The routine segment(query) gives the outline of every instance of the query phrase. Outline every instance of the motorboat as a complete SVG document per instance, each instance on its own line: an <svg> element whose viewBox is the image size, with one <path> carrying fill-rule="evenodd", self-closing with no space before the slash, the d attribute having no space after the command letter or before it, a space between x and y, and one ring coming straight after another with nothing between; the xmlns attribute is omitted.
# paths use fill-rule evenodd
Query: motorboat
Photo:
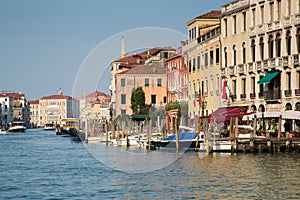
<svg viewBox="0 0 300 200"><path fill-rule="evenodd" d="M55 130L56 127L54 123L46 123L44 126L44 130Z"/></svg>
<svg viewBox="0 0 300 200"><path fill-rule="evenodd" d="M11 122L9 125L8 131L11 132L25 132L25 131L27 128L25 124L25 122L21 121L13 121L15 122Z"/></svg>

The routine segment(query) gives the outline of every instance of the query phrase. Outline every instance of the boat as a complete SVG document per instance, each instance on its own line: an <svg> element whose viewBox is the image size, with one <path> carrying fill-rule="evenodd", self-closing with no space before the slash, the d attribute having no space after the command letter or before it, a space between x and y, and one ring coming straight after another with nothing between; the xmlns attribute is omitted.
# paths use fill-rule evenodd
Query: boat
<svg viewBox="0 0 300 200"><path fill-rule="evenodd" d="M56 135L58 135L70 137L79 137L81 135L79 131L78 132L79 120L75 118L65 118L67 119L62 119L61 122L60 127L57 127L56 130Z"/></svg>
<svg viewBox="0 0 300 200"><path fill-rule="evenodd" d="M236 127L238 130L237 140L241 142L241 141L246 142L246 141L250 141L251 137L251 135L254 130L252 126L242 125L236 125L238 126L234 126L233 130L235 130ZM231 147L232 145L230 140L228 139L230 138L217 138L217 140L215 141L213 141L213 151L220 151L224 152L225 151L231 151ZM264 136L254 135L253 138L263 139L267 138ZM242 150L240 146L238 150Z"/></svg>
<svg viewBox="0 0 300 200"><path fill-rule="evenodd" d="M9 125L8 131L11 132L25 132L26 128L27 130L25 123L26 122L20 121L13 121L15 122L11 122Z"/></svg>
<svg viewBox="0 0 300 200"><path fill-rule="evenodd" d="M198 144L196 148L196 145L198 133L199 132L180 132L178 135L178 144L180 149L191 149L200 148L200 142L201 144L204 140L204 133L202 132L200 132L200 136L198 140ZM165 148L172 148L170 149L176 148L176 135L173 135L161 140L152 140L151 143L151 147L156 149Z"/></svg>
<svg viewBox="0 0 300 200"><path fill-rule="evenodd" d="M44 126L44 130L55 130L56 127L54 123L46 123Z"/></svg>
<svg viewBox="0 0 300 200"><path fill-rule="evenodd" d="M0 134L6 134L6 131L4 127L3 126L0 130Z"/></svg>

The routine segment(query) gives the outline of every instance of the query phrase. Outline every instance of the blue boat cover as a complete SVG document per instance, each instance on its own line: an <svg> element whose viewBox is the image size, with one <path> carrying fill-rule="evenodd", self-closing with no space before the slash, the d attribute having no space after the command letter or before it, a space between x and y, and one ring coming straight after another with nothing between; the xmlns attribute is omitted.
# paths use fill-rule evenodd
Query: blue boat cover
<svg viewBox="0 0 300 200"><path fill-rule="evenodd" d="M192 140L196 138L198 133L199 132L188 132L186 133L179 133L179 140ZM176 135L172 135L172 136L167 137L169 138L164 139L165 141L176 140Z"/></svg>

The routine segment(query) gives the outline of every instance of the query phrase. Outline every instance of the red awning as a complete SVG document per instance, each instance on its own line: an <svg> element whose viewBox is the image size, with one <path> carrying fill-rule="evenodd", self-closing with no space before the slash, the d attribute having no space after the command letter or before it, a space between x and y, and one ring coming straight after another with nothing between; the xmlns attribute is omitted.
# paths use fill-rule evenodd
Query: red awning
<svg viewBox="0 0 300 200"><path fill-rule="evenodd" d="M224 108L219 108L208 116L209 121L214 119L215 118L217 122L224 121L229 121L231 117L239 117L237 118L241 119L243 115L245 110L246 110L245 107L222 107Z"/></svg>

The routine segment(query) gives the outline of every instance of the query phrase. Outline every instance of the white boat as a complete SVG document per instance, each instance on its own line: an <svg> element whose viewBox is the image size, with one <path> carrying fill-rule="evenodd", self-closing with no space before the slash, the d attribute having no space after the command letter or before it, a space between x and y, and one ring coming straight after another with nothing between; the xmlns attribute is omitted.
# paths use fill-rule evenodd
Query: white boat
<svg viewBox="0 0 300 200"><path fill-rule="evenodd" d="M55 130L56 127L54 123L46 123L44 126L44 130Z"/></svg>
<svg viewBox="0 0 300 200"><path fill-rule="evenodd" d="M11 122L8 130L10 132L25 132L26 128L27 130L25 123L26 122L20 121L14 121L16 122Z"/></svg>
<svg viewBox="0 0 300 200"><path fill-rule="evenodd" d="M3 128L0 129L0 134L6 134L6 130Z"/></svg>

